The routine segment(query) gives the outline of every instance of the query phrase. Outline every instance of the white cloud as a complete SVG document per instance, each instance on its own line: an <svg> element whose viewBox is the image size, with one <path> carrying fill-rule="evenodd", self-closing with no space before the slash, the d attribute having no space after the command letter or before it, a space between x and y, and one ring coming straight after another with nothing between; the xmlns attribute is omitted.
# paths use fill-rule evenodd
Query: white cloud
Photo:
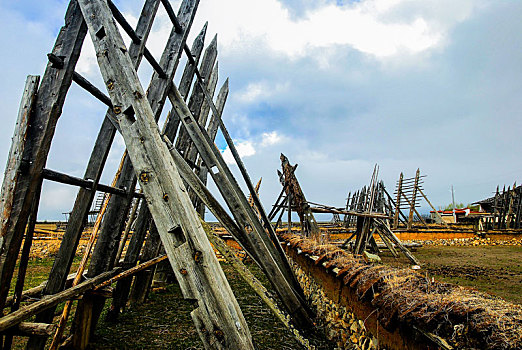
<svg viewBox="0 0 522 350"><path fill-rule="evenodd" d="M244 158L253 156L257 154L257 150L278 144L279 144L286 138L280 134L276 131L262 133L256 140L233 141L239 154L242 159ZM227 164L236 164L231 151L228 146L222 151L223 157Z"/></svg>
<svg viewBox="0 0 522 350"><path fill-rule="evenodd" d="M220 33L220 45L224 50L235 52L258 48L264 44L273 50L294 58L308 55L312 48L325 48L336 45L347 45L357 50L379 58L383 58L405 53L415 54L435 47L441 44L448 31L455 25L469 16L472 6L469 0L456 8L455 14L437 8L449 5L426 1L419 5L407 0L370 0L338 6L331 4L324 4L308 11L300 18L294 19L286 8L278 0L224 0L219 2L210 1L200 4L199 16L209 20L210 27ZM409 16L393 15L398 12L405 12ZM221 13L229 13L231 16L222 16Z"/></svg>
<svg viewBox="0 0 522 350"><path fill-rule="evenodd" d="M238 142L234 142L238 153L241 158L249 157L255 155L256 151L254 143L250 141L242 141ZM234 159L231 151L227 145L227 147L223 152L222 150L223 157L226 163L229 164L235 164L235 160Z"/></svg>
<svg viewBox="0 0 522 350"><path fill-rule="evenodd" d="M247 103L262 99L267 99L275 94L282 93L288 90L290 85L289 82L279 83L274 84L266 81L259 81L248 84L244 91L237 93L236 97L239 101Z"/></svg>
<svg viewBox="0 0 522 350"><path fill-rule="evenodd" d="M283 139L283 138L277 131L273 131L271 132L267 132L262 134L262 137L261 146L265 147L267 146L271 146L280 143Z"/></svg>

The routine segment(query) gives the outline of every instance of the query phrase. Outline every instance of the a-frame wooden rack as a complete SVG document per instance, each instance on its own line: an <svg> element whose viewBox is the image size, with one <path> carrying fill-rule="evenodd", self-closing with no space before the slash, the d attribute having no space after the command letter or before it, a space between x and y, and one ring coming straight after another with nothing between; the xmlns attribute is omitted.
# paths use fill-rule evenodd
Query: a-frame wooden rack
<svg viewBox="0 0 522 350"><path fill-rule="evenodd" d="M165 258L160 254L163 246L185 298L193 300L195 308L191 315L205 347L215 349L253 349L248 327L204 231L197 213L203 214L206 206L265 273L295 325L303 329L312 327L312 314L230 136L221 118L228 92L228 80L221 89L214 104L213 96L217 81L217 43L215 38L207 48L200 63L206 29L206 25L190 49L185 43L200 1L183 0L176 15L168 0L145 0L136 28L132 28L111 0L71 0L62 26L43 77L29 76L24 93L2 190L0 206L0 311L10 306L10 312L0 319L3 348L10 348L13 333L30 336L27 349L43 349L49 336L54 334L52 348L64 343L77 348L85 348L106 299L99 291L105 286L117 281L112 296L111 312L115 317L129 301L139 302L144 299L152 279L150 267ZM67 92L73 81L109 107L108 108L82 179L45 168L57 121L61 114ZM23 291L25 276L39 204L41 185L44 180L56 181L80 187L61 244L47 281L40 287ZM68 276L96 191L109 193L110 197L101 208L95 227L98 237L92 236L87 251L93 248L88 267L86 254L76 275ZM91 37L108 96L74 70L87 32ZM145 45L160 3L165 8L173 27L160 60L156 61ZM113 140L117 132L121 133L127 148L113 183L109 186L99 182ZM246 183L256 208L252 208L213 141L220 129ZM61 337L62 321L68 317L64 310L57 333L51 325L57 304L82 295L76 310L73 335ZM144 57L154 69L147 91L143 89L136 72ZM213 179L234 218L228 214L206 187L208 174ZM135 220L133 233L124 256L121 261L122 232L128 233L129 220ZM176 86L173 79L183 52L188 57L180 83ZM161 131L157 123L168 98L172 108ZM14 295L9 296L9 288L18 261L19 269ZM41 299L20 308L20 302L27 296L41 295ZM116 21L131 39L129 47L125 46ZM30 324L22 322L35 315L35 321ZM142 205L135 204L135 198L142 199ZM207 124L210 110L213 116Z"/></svg>

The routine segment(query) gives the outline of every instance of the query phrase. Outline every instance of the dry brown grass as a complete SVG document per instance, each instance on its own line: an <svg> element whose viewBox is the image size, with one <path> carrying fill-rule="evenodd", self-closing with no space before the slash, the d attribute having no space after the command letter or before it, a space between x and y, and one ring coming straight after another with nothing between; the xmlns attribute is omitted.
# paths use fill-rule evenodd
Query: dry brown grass
<svg viewBox="0 0 522 350"><path fill-rule="evenodd" d="M328 268L338 267L338 277L343 279L344 284L349 286L355 290L360 299L371 303L375 308L379 309L380 321L386 328L392 329L400 324L413 325L424 331L433 333L447 340L458 348L513 349L522 349L522 306L467 288L447 283L439 282L408 269L400 269L382 265L367 264L361 257L357 257L333 245L323 244L295 235L284 234L282 237L294 247L308 254L320 257L315 263L325 263Z"/></svg>

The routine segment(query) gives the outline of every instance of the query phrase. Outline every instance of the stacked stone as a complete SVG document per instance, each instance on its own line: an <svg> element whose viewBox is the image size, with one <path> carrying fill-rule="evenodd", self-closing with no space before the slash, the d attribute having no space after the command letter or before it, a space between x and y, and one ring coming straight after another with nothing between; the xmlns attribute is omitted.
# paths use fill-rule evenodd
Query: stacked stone
<svg viewBox="0 0 522 350"><path fill-rule="evenodd" d="M496 239L486 238L474 237L472 238L460 238L450 239L428 240L418 240L406 241L406 243L419 243L425 246L522 246L522 237L518 238L504 239Z"/></svg>
<svg viewBox="0 0 522 350"><path fill-rule="evenodd" d="M338 349L360 349L365 350L378 348L378 341L366 328L363 321L359 319L349 310L345 307L334 302L327 296L322 288L315 281L311 275L303 271L299 265L289 259L295 274L306 296L311 304L317 310L317 320L321 323L319 326L324 329L328 339L334 341Z"/></svg>

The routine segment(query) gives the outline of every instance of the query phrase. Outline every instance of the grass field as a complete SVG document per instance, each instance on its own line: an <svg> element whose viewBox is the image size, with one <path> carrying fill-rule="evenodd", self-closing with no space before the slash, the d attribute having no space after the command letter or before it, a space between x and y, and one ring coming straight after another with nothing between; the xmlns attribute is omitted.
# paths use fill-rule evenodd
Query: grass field
<svg viewBox="0 0 522 350"><path fill-rule="evenodd" d="M429 276L439 280L477 289L503 298L514 303L522 304L522 246L489 246L467 247L435 246L425 246L412 253L423 263L421 272L426 272ZM409 266L410 262L402 256L398 259L393 258L389 253L383 252L381 257L385 263L395 266Z"/></svg>
<svg viewBox="0 0 522 350"><path fill-rule="evenodd" d="M191 305L184 300L176 283L151 293L149 301L145 304L127 311L121 315L118 322L108 322L102 316L90 349L203 349L202 345L190 317ZM498 296L515 303L522 304L522 246L486 246L470 247L424 246L413 253L423 262L421 273L426 273L428 277L480 290ZM272 315L268 309L247 285L227 263L221 264L238 300L258 349L295 349L300 348L293 337ZM52 264L52 257L31 259L26 282L25 289L31 288L46 280ZM411 265L403 256L397 259L384 251L381 255L384 263L401 267ZM329 349L332 347L320 336L316 341L319 349ZM267 281L255 265L248 265L266 286ZM16 338L14 348L22 349L25 343L24 338ZM77 256L74 265L80 260Z"/></svg>

